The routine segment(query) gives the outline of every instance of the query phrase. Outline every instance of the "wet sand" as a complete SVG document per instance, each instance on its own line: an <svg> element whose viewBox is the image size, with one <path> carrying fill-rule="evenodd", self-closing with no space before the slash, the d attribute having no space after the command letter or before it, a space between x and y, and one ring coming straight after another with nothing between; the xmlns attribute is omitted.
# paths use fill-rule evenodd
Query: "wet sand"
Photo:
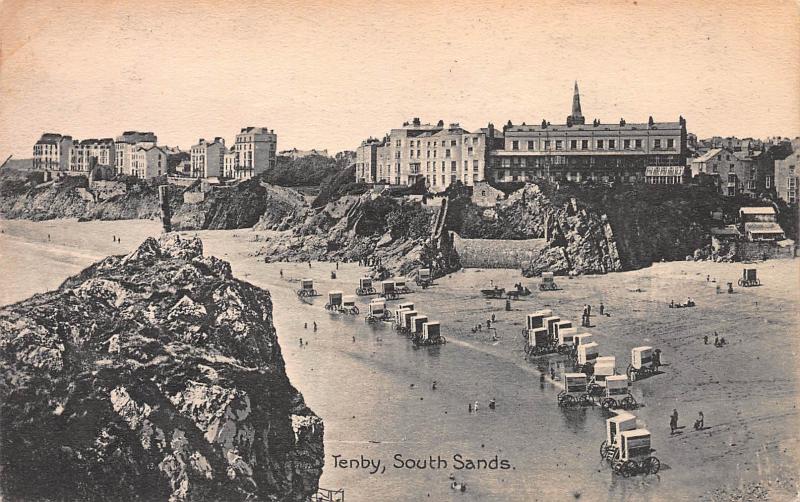
<svg viewBox="0 0 800 502"><path fill-rule="evenodd" d="M299 285L287 279L311 276L323 293L336 288L351 294L363 270L352 264L341 265L336 281L329 279L333 264L265 264L251 256L255 231L200 232L207 252L230 261L237 277L270 289L275 306L275 322L290 379L326 424L326 465L320 486L346 489L346 500L576 500L703 500L717 487L735 488L756 480L771 488L771 500L791 500L798 472L797 347L798 261L775 261L756 265L764 285L717 296L705 275L736 283L742 264L669 263L634 272L572 279L558 278L562 291L535 294L513 304L513 312L504 312L505 300L484 300L477 291L493 282L507 289L520 280L533 290L537 281L524 279L514 270L463 271L441 279L432 288L407 296L422 310L441 321L450 343L440 348L415 349L387 326L366 326L362 317L334 316L324 312L325 297L316 297L311 305L298 301L293 292ZM604 414L597 408L563 411L556 405L557 386L548 381L540 386L537 368L558 363L555 357L528 362L523 358L521 330L525 313L546 307L576 322L584 303L591 303L596 313L601 299L612 316L592 319L601 355L616 354L618 370L625 371L631 346L649 344L663 349L664 373L634 384L634 395L645 406L634 413L653 434L653 446L663 465L658 476L618 477L599 459L598 448L604 437ZM387 468L386 474L334 467L332 454L350 458L362 455L391 464L395 453L408 457L441 456L451 462L448 468L417 470ZM67 266L49 271L25 267L25 276L47 275L24 291L59 283L93 253L105 252L104 244L87 242ZM514 468L508 470L454 471L451 456L457 453L473 458L506 458ZM498 342L484 332L472 333L470 328L493 314L497 315ZM703 344L702 335L717 331L729 342L723 349ZM9 241L0 250L29 248L24 254L39 255L31 246L48 247L43 243ZM669 435L668 417L673 407L680 412L681 434ZM670 298L682 301L691 295L699 305L692 309L667 309ZM448 476L452 472L469 486L466 494L450 491ZM93 223L71 223L72 234L94 235ZM696 432L690 426L699 410L705 413L707 430ZM39 223L22 222L26 235L40 236ZM2 298L16 301L19 294L4 285ZM467 402L480 401L479 413L467 414ZM497 410L489 411L486 405L491 397L498 400ZM315 319L321 328L315 334L310 328ZM429 387L434 379L439 383L436 392ZM300 349L300 336L310 344Z"/></svg>

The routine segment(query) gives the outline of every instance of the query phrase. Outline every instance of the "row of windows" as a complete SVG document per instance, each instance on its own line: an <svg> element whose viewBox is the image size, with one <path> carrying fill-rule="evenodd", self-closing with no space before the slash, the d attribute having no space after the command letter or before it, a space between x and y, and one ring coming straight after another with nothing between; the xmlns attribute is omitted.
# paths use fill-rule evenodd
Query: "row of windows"
<svg viewBox="0 0 800 502"><path fill-rule="evenodd" d="M606 140L595 140L595 149L602 150L606 149L613 150L617 149L617 140L612 139ZM643 144L643 139L623 139L622 146L623 149L641 149ZM571 150L589 150L589 140L570 140L569 145ZM516 151L520 150L520 140L512 140L511 145L511 149ZM527 140L527 150L536 150L536 142L533 140ZM653 139L653 148L658 149L662 148L662 139ZM564 140L555 140L555 150L562 150L564 145ZM543 140L543 150L549 150L552 144L552 140ZM665 141L666 148L674 148L675 140L670 138Z"/></svg>
<svg viewBox="0 0 800 502"><path fill-rule="evenodd" d="M431 146L435 147L439 144L443 147L448 146L448 140L442 140L441 142L435 141L426 141L426 147L430 148ZM415 147L420 148L423 142L419 139L415 140L412 139L408 141L407 146L411 148ZM463 139L465 144L470 144L475 145L479 142L477 137L467 137ZM449 140L449 146L453 147L458 146L459 142L458 140ZM397 148L402 148L402 140L398 139L394 142Z"/></svg>

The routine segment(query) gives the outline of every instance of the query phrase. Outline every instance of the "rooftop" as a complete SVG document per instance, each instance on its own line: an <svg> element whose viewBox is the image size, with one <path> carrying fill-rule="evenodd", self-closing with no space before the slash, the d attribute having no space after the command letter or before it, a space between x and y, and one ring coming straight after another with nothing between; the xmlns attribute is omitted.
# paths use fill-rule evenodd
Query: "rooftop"
<svg viewBox="0 0 800 502"><path fill-rule="evenodd" d="M744 207L740 208L740 214L745 215L775 215L776 213L773 207L768 206L766 207Z"/></svg>

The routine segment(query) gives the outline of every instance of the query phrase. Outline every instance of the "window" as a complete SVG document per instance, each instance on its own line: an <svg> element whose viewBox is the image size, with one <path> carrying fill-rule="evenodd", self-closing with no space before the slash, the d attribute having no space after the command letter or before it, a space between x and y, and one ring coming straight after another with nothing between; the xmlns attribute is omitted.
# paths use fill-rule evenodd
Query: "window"
<svg viewBox="0 0 800 502"><path fill-rule="evenodd" d="M670 148L674 148L674 139L668 139L667 142L667 147Z"/></svg>
<svg viewBox="0 0 800 502"><path fill-rule="evenodd" d="M515 140L513 141L512 142L512 150L519 150L519 141Z"/></svg>
<svg viewBox="0 0 800 502"><path fill-rule="evenodd" d="M396 143L396 147L399 148L401 147L401 140L397 140Z"/></svg>
<svg viewBox="0 0 800 502"><path fill-rule="evenodd" d="M426 158L430 158L431 157L431 153L430 150L427 150L426 154Z"/></svg>
<svg viewBox="0 0 800 502"><path fill-rule="evenodd" d="M433 153L433 157L436 158L437 156L437 150L434 150Z"/></svg>
<svg viewBox="0 0 800 502"><path fill-rule="evenodd" d="M609 140L608 143L608 147L611 151L612 150L616 148L616 141L614 140Z"/></svg>
<svg viewBox="0 0 800 502"><path fill-rule="evenodd" d="M561 150L563 147L563 141L561 140L556 140L556 144L555 146L556 150Z"/></svg>
<svg viewBox="0 0 800 502"><path fill-rule="evenodd" d="M660 149L661 147L661 140L659 139L655 139L654 142L654 148L656 149Z"/></svg>
<svg viewBox="0 0 800 502"><path fill-rule="evenodd" d="M574 150L577 149L577 140L571 140L570 143L570 149Z"/></svg>
<svg viewBox="0 0 800 502"><path fill-rule="evenodd" d="M635 148L637 149L641 149L642 147L642 140L640 139L636 139L635 142Z"/></svg>
<svg viewBox="0 0 800 502"><path fill-rule="evenodd" d="M623 148L626 149L630 149L630 145L631 143L629 139L625 139L623 143Z"/></svg>
<svg viewBox="0 0 800 502"><path fill-rule="evenodd" d="M450 149L446 149L445 152L445 156L446 158L450 158L451 154L451 150Z"/></svg>
<svg viewBox="0 0 800 502"><path fill-rule="evenodd" d="M597 140L596 148L599 149L603 149L604 147L604 140Z"/></svg>
<svg viewBox="0 0 800 502"><path fill-rule="evenodd" d="M457 146L457 141L455 140L451 140L451 146Z"/></svg>
<svg viewBox="0 0 800 502"><path fill-rule="evenodd" d="M468 147L468 152L467 152L469 156L473 155L473 147Z"/></svg>
<svg viewBox="0 0 800 502"><path fill-rule="evenodd" d="M588 140L582 140L581 143L581 149L585 150L589 148L588 144Z"/></svg>
<svg viewBox="0 0 800 502"><path fill-rule="evenodd" d="M451 161L451 171L456 171L457 167L457 162L455 161Z"/></svg>
<svg viewBox="0 0 800 502"><path fill-rule="evenodd" d="M550 140L545 140L544 145L544 149L549 151L551 142Z"/></svg>
<svg viewBox="0 0 800 502"><path fill-rule="evenodd" d="M528 141L527 142L527 149L529 150L533 150L535 149L535 145L534 141L530 140Z"/></svg>
<svg viewBox="0 0 800 502"><path fill-rule="evenodd" d="M478 171L479 169L479 164L478 160L473 160L473 169L474 171Z"/></svg>
<svg viewBox="0 0 800 502"><path fill-rule="evenodd" d="M420 150L417 150L416 155L418 159L421 155L420 156L421 152Z"/></svg>

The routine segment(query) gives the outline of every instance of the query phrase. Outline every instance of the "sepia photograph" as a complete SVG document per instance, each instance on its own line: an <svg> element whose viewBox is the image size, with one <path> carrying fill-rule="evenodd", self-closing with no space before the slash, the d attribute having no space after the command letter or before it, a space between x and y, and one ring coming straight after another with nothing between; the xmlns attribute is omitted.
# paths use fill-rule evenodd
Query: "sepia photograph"
<svg viewBox="0 0 800 502"><path fill-rule="evenodd" d="M0 500L11 502L417 502L743 502L800 500L800 186L800 0L363 1L273 0L0 0Z"/></svg>

